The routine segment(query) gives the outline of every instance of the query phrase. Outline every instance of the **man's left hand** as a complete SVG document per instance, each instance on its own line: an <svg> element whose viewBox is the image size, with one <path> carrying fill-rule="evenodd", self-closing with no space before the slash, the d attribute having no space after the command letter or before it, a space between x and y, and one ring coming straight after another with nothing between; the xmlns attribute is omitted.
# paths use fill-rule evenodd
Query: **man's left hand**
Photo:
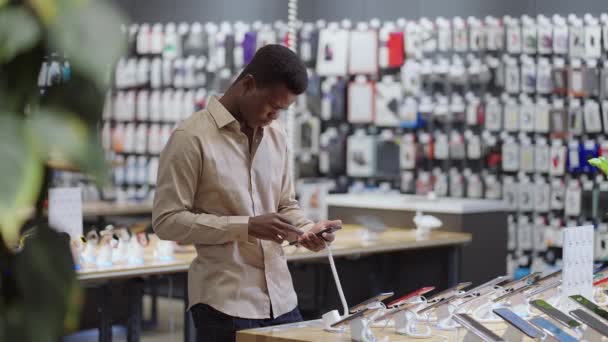
<svg viewBox="0 0 608 342"><path fill-rule="evenodd" d="M335 220L333 221L322 221L315 224L309 231L302 235L298 239L298 243L302 246L312 251L317 252L323 250L325 247L325 242L330 243L335 240L335 233L323 233L321 237L315 234L327 228L335 226L342 226L342 220Z"/></svg>

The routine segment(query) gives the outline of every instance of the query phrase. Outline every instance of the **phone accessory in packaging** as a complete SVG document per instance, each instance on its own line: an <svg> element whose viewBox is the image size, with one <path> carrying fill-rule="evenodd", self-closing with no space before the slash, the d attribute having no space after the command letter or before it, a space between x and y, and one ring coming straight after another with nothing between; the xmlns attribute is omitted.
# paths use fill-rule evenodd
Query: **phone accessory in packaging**
<svg viewBox="0 0 608 342"><path fill-rule="evenodd" d="M551 210L564 210L564 203L566 192L566 187L563 179L558 178L554 178L551 182Z"/></svg>
<svg viewBox="0 0 608 342"><path fill-rule="evenodd" d="M134 85L140 86L144 86L148 84L150 75L150 63L148 59L146 58L142 58L137 61L136 80Z"/></svg>
<svg viewBox="0 0 608 342"><path fill-rule="evenodd" d="M334 77L328 77L322 82L321 87L322 96L321 105L321 118L325 120L343 120L345 117L345 107L346 85L345 81L340 78Z"/></svg>
<svg viewBox="0 0 608 342"><path fill-rule="evenodd" d="M463 19L459 17L455 17L452 22L453 31L454 33L453 39L453 43L454 51L459 52L466 52L468 49L468 36L466 23Z"/></svg>
<svg viewBox="0 0 608 342"><path fill-rule="evenodd" d="M147 158L144 156L139 156L137 159L136 170L135 183L138 185L144 185L148 183L147 178Z"/></svg>
<svg viewBox="0 0 608 342"><path fill-rule="evenodd" d="M164 41L163 24L159 23L156 23L152 26L150 42L150 47L148 53L155 54L162 54L164 46Z"/></svg>
<svg viewBox="0 0 608 342"><path fill-rule="evenodd" d="M495 175L484 175L485 191L485 195L484 197L488 199L500 199L502 196L502 185L497 179Z"/></svg>
<svg viewBox="0 0 608 342"><path fill-rule="evenodd" d="M442 52L448 52L452 47L452 31L450 21L442 17L437 17L436 21L438 36L438 50Z"/></svg>
<svg viewBox="0 0 608 342"><path fill-rule="evenodd" d="M432 53L436 52L437 48L437 32L435 23L424 17L420 19L419 23L421 30L421 36L422 46L423 52L428 53Z"/></svg>
<svg viewBox="0 0 608 342"><path fill-rule="evenodd" d="M319 38L319 48L317 54L317 62L316 69L318 74L322 76L345 76L347 72L348 45L350 41L349 36L349 31L339 28L337 24L331 25L327 28L320 31Z"/></svg>
<svg viewBox="0 0 608 342"><path fill-rule="evenodd" d="M102 145L105 151L106 150L111 150L112 148L112 130L110 122L107 121L103 123L101 135Z"/></svg>
<svg viewBox="0 0 608 342"><path fill-rule="evenodd" d="M584 70L585 92L587 96L600 97L600 71L597 65L597 60L586 60L586 65Z"/></svg>
<svg viewBox="0 0 608 342"><path fill-rule="evenodd" d="M421 28L419 24L413 21L409 21L406 26L405 47L407 58L412 58L416 59L421 58L423 53L422 48L422 37Z"/></svg>
<svg viewBox="0 0 608 342"><path fill-rule="evenodd" d="M485 34L483 25L481 21L477 18L473 17L468 17L467 21L469 28L469 49L474 52L481 51L485 49Z"/></svg>
<svg viewBox="0 0 608 342"><path fill-rule="evenodd" d="M505 64L505 89L508 93L513 94L519 93L520 89L520 70L518 65L517 60L511 57L505 56L503 60Z"/></svg>
<svg viewBox="0 0 608 342"><path fill-rule="evenodd" d="M604 130L605 135L606 134L608 134L608 100L603 100L602 103L602 118Z"/></svg>
<svg viewBox="0 0 608 342"><path fill-rule="evenodd" d="M449 193L451 197L460 198L464 197L464 192L465 188L464 179L463 175L455 168L451 168L449 178Z"/></svg>
<svg viewBox="0 0 608 342"><path fill-rule="evenodd" d="M148 153L153 154L159 154L161 149L161 129L159 124L151 124L148 139Z"/></svg>
<svg viewBox="0 0 608 342"><path fill-rule="evenodd" d="M147 151L148 129L148 128L147 124L143 123L139 123L137 126L135 134L135 139L134 152L140 154L145 154Z"/></svg>
<svg viewBox="0 0 608 342"><path fill-rule="evenodd" d="M433 183L429 172L424 171L419 173L415 183L415 191L416 195L426 195L431 191L433 190Z"/></svg>
<svg viewBox="0 0 608 342"><path fill-rule="evenodd" d="M519 127L522 132L531 132L535 131L535 111L536 109L534 104L529 97L523 95L520 97L521 103L519 107L520 111L519 120Z"/></svg>
<svg viewBox="0 0 608 342"><path fill-rule="evenodd" d="M372 123L374 120L375 112L375 84L369 81L363 76L358 76L355 80L349 84L348 93L348 120L352 123Z"/></svg>
<svg viewBox="0 0 608 342"><path fill-rule="evenodd" d="M568 128L570 133L576 136L583 134L583 108L581 107L580 100L571 100L570 105L568 109L568 118L569 126Z"/></svg>
<svg viewBox="0 0 608 342"><path fill-rule="evenodd" d="M551 165L551 158L550 149L545 138L538 138L535 145L535 150L534 154L535 158L535 171L541 173L549 173Z"/></svg>
<svg viewBox="0 0 608 342"><path fill-rule="evenodd" d="M375 174L376 158L375 151L376 153L376 145L374 137L366 134L363 130L358 130L348 138L347 149L347 174L352 177L370 177Z"/></svg>
<svg viewBox="0 0 608 342"><path fill-rule="evenodd" d="M524 172L531 173L535 172L535 151L534 147L528 137L522 136L520 139L520 170Z"/></svg>
<svg viewBox="0 0 608 342"><path fill-rule="evenodd" d="M379 139L377 140L376 151L376 175L380 177L391 178L395 179L399 177L400 173L400 142L389 129L381 132Z"/></svg>
<svg viewBox="0 0 608 342"><path fill-rule="evenodd" d="M570 58L585 58L585 30L581 20L577 18L574 23L573 21L569 28L569 52ZM573 19L572 17L569 19Z"/></svg>
<svg viewBox="0 0 608 342"><path fill-rule="evenodd" d="M521 53L522 49L522 35L521 28L519 24L519 20L517 19L506 16L503 21L505 24L507 37L506 41L507 51L512 54L516 54Z"/></svg>
<svg viewBox="0 0 608 342"><path fill-rule="evenodd" d="M508 216L507 224L508 223L507 245L507 249L511 251L515 250L517 247L517 223L516 223L514 215L513 216L512 214Z"/></svg>
<svg viewBox="0 0 608 342"><path fill-rule="evenodd" d="M456 131L452 131L450 134L449 151L449 155L452 160L461 160L465 159L466 155L466 150L465 146L464 137L460 132Z"/></svg>
<svg viewBox="0 0 608 342"><path fill-rule="evenodd" d="M172 131L172 126L174 125L166 124L162 126L160 132L160 142L161 144L159 152L162 151L168 142L170 138Z"/></svg>
<svg viewBox="0 0 608 342"><path fill-rule="evenodd" d="M407 59L401 69L401 78L403 85L404 90L407 94L416 96L420 94L422 90L421 67L420 63L411 59Z"/></svg>
<svg viewBox="0 0 608 342"><path fill-rule="evenodd" d="M351 31L349 35L349 53L348 57L349 65L349 74L376 74L378 70L378 37L376 31L368 28L366 24L361 23L361 26L356 30Z"/></svg>
<svg viewBox="0 0 608 342"><path fill-rule="evenodd" d="M467 130L464 135L466 140L466 155L467 159L472 160L477 160L481 159L482 149L481 144L481 140L479 136L474 134L472 131Z"/></svg>
<svg viewBox="0 0 608 342"><path fill-rule="evenodd" d="M405 171L401 173L401 184L400 188L402 193L411 194L415 193L415 177L413 172L411 171Z"/></svg>
<svg viewBox="0 0 608 342"><path fill-rule="evenodd" d="M138 182L136 181L137 171L137 161L135 156L131 155L126 158L126 164L125 183L128 185L134 185Z"/></svg>
<svg viewBox="0 0 608 342"><path fill-rule="evenodd" d="M137 31L136 50L138 54L143 55L150 53L151 43L151 29L150 24L144 23L139 26Z"/></svg>
<svg viewBox="0 0 608 342"><path fill-rule="evenodd" d="M535 132L540 133L548 133L550 128L550 107L546 99L542 98L539 98L535 106L534 127Z"/></svg>
<svg viewBox="0 0 608 342"><path fill-rule="evenodd" d="M596 59L601 57L601 53L602 49L601 44L601 28L596 18L589 17L589 19L585 28L585 57L589 59Z"/></svg>
<svg viewBox="0 0 608 342"><path fill-rule="evenodd" d="M486 46L487 50L492 51L501 51L504 47L504 30L501 22L497 18L493 17L485 17L486 42Z"/></svg>
<svg viewBox="0 0 608 342"><path fill-rule="evenodd" d="M514 177L510 176L503 177L503 185L504 199L510 211L518 211L518 185L515 181Z"/></svg>
<svg viewBox="0 0 608 342"><path fill-rule="evenodd" d="M438 168L433 170L433 180L434 178L433 186L433 190L436 196L441 197L447 197L449 192L449 187L448 178L447 174L442 171Z"/></svg>
<svg viewBox="0 0 608 342"><path fill-rule="evenodd" d="M452 94L451 101L449 107L450 116L452 121L458 123L466 123L466 110L465 103L461 95L457 94Z"/></svg>
<svg viewBox="0 0 608 342"><path fill-rule="evenodd" d="M517 227L517 238L518 248L522 250L531 250L533 247L533 227L528 216L523 215L519 217Z"/></svg>
<svg viewBox="0 0 608 342"><path fill-rule="evenodd" d="M296 119L296 129L295 133L296 137L295 141L296 141L295 151L297 155L306 154L311 154L315 155L319 153L320 119L317 117L312 116L309 112L305 112Z"/></svg>
<svg viewBox="0 0 608 342"><path fill-rule="evenodd" d="M157 157L152 157L149 162L147 166L148 170L147 179L149 183L149 185L153 185L152 186L156 185L157 178L157 174L159 162L159 158Z"/></svg>
<svg viewBox="0 0 608 342"><path fill-rule="evenodd" d="M125 124L123 151L127 153L133 153L135 148L135 124L132 122Z"/></svg>
<svg viewBox="0 0 608 342"><path fill-rule="evenodd" d="M600 95L601 99L608 99L608 69L604 68L600 70ZM604 65L608 65L608 60L604 60Z"/></svg>
<svg viewBox="0 0 608 342"><path fill-rule="evenodd" d="M521 56L521 90L526 93L530 94L535 93L537 84L537 80L536 65L533 59L527 56Z"/></svg>
<svg viewBox="0 0 608 342"><path fill-rule="evenodd" d="M507 137L502 146L502 167L503 171L508 172L514 172L519 171L520 167L519 163L520 161L520 147L518 143L511 137Z"/></svg>
<svg viewBox="0 0 608 342"><path fill-rule="evenodd" d="M401 111L401 127L408 128L418 128L421 124L421 120L418 109L418 103L415 98L411 97L406 97L403 101Z"/></svg>
<svg viewBox="0 0 608 342"><path fill-rule="evenodd" d="M310 111L315 115L320 115L323 117L322 101L324 93L322 91L322 82L320 76L310 69L308 69L308 86L306 90L306 108ZM332 82L332 78L327 78L323 83L323 84ZM330 89L329 85L324 87L326 87L329 91Z"/></svg>
<svg viewBox="0 0 608 342"><path fill-rule="evenodd" d="M599 145L593 140L586 140L582 147L581 156L582 168L582 172L589 173L594 173L598 170L591 165L590 165L588 161L593 158L597 158L599 155Z"/></svg>
<svg viewBox="0 0 608 342"><path fill-rule="evenodd" d="M467 178L467 197L470 198L482 198L483 194L483 184L482 184L480 176L477 174L470 174Z"/></svg>
<svg viewBox="0 0 608 342"><path fill-rule="evenodd" d="M582 146L580 144L577 140L572 140L574 141L569 142L568 147L567 170L571 173L575 173L580 172L582 167L580 158Z"/></svg>
<svg viewBox="0 0 608 342"><path fill-rule="evenodd" d="M561 107L555 105L555 100L554 105L550 112L551 128L552 136L557 137L565 137L568 129L569 123L568 118L568 114L562 105Z"/></svg>
<svg viewBox="0 0 608 342"><path fill-rule="evenodd" d="M162 92L162 115L161 120L165 122L171 122L172 120L172 113L173 109L172 107L173 101L172 103L173 97L173 90L169 89L167 89Z"/></svg>
<svg viewBox="0 0 608 342"><path fill-rule="evenodd" d="M553 26L551 20L543 15L539 15L537 19L538 25L538 50L539 54L551 54L553 46Z"/></svg>
<svg viewBox="0 0 608 342"><path fill-rule="evenodd" d="M536 91L540 94L549 94L553 91L552 72L552 66L547 58L540 58L537 68Z"/></svg>
<svg viewBox="0 0 608 342"><path fill-rule="evenodd" d="M537 52L538 28L536 23L534 19L526 15L522 16L522 25L523 47L523 53L528 54L534 54Z"/></svg>
<svg viewBox="0 0 608 342"><path fill-rule="evenodd" d="M183 111L181 116L180 119L183 120L187 118L192 114L197 111L196 108L196 95L195 91L191 90L185 93L183 100L183 104L182 109Z"/></svg>
<svg viewBox="0 0 608 342"><path fill-rule="evenodd" d="M468 126L474 126L478 125L483 122L483 118L479 118L479 112L481 105L479 98L473 95L473 93L468 93L466 97L467 101L466 112L466 122Z"/></svg>
<svg viewBox="0 0 608 342"><path fill-rule="evenodd" d="M320 135L320 142L319 169L321 173L328 175L335 175L344 174L346 171L346 137L343 132L338 131L335 127L331 127Z"/></svg>
<svg viewBox="0 0 608 342"><path fill-rule="evenodd" d="M376 126L385 127L398 127L400 124L400 104L402 96L402 88L400 84L395 81L391 76L384 76L381 82L376 83L376 101L375 122Z"/></svg>
<svg viewBox="0 0 608 342"><path fill-rule="evenodd" d="M552 77L553 89L553 93L557 95L567 95L569 89L568 82L569 80L568 71L565 66L565 61L561 58L555 58L553 64Z"/></svg>
<svg viewBox="0 0 608 342"><path fill-rule="evenodd" d="M549 212L550 208L550 196L551 188L544 178L538 177L534 184L534 211L540 213L545 213Z"/></svg>
<svg viewBox="0 0 608 342"><path fill-rule="evenodd" d="M565 170L566 154L566 148L560 140L554 140L551 145L550 152L550 156L551 160L549 172L551 176L560 176L564 175Z"/></svg>
<svg viewBox="0 0 608 342"><path fill-rule="evenodd" d="M194 56L189 56L184 62L184 70L183 83L184 87L189 89L194 88L198 86L197 77L197 58Z"/></svg>
<svg viewBox="0 0 608 342"><path fill-rule="evenodd" d="M410 133L403 136L401 140L400 163L402 169L407 170L414 170L416 167L416 153L417 149L414 135Z"/></svg>
<svg viewBox="0 0 608 342"><path fill-rule="evenodd" d="M520 116L520 111L519 104L512 98L506 98L504 106L504 129L508 132L516 132L519 130Z"/></svg>
<svg viewBox="0 0 608 342"><path fill-rule="evenodd" d="M599 104L596 100L586 100L584 106L584 120L585 132L590 133L600 133L602 130L602 121Z"/></svg>
<svg viewBox="0 0 608 342"><path fill-rule="evenodd" d="M486 116L485 117L485 127L488 131L495 132L499 132L502 128L502 108L497 98L493 97L488 97L486 101L485 112Z"/></svg>
<svg viewBox="0 0 608 342"><path fill-rule="evenodd" d="M135 91L128 91L125 96L124 101L124 112L123 119L126 121L134 121L136 116L136 95Z"/></svg>
<svg viewBox="0 0 608 342"><path fill-rule="evenodd" d="M581 215L582 190L581 186L580 181L576 179L573 179L568 182L568 184L565 195L565 215L570 216L577 216Z"/></svg>
<svg viewBox="0 0 608 342"><path fill-rule="evenodd" d="M554 23L553 30L553 53L556 54L564 55L568 53L569 46L568 33L568 25L565 19L558 15L553 15L553 22Z"/></svg>
<svg viewBox="0 0 608 342"><path fill-rule="evenodd" d="M441 132L436 132L434 142L434 155L435 159L440 160L447 160L449 157L449 145L448 138L446 134Z"/></svg>
<svg viewBox="0 0 608 342"><path fill-rule="evenodd" d="M185 56L194 55L205 55L207 52L207 40L206 33L201 24L197 22L192 24L189 31L185 36L182 46L183 52Z"/></svg>

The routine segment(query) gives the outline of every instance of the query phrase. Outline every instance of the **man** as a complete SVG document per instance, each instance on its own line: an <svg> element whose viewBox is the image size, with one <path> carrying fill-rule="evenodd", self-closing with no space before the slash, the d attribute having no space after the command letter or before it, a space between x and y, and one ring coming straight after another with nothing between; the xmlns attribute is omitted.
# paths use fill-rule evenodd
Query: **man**
<svg viewBox="0 0 608 342"><path fill-rule="evenodd" d="M315 224L306 218L295 199L293 182L289 165L286 132L276 121L280 111L287 109L306 88L308 80L305 67L295 54L287 48L279 45L269 45L260 49L238 78L220 99L212 97L206 109L192 115L175 130L161 155L153 214L153 226L159 238L194 244L198 253L190 268L188 283L189 305L198 331L199 341L234 341L236 330L300 321L301 317L297 307L297 300L281 243L285 241L295 241L314 252L325 248L325 241L332 242L335 235L324 233L321 237L314 234L330 226L341 225L341 221L326 221Z"/></svg>

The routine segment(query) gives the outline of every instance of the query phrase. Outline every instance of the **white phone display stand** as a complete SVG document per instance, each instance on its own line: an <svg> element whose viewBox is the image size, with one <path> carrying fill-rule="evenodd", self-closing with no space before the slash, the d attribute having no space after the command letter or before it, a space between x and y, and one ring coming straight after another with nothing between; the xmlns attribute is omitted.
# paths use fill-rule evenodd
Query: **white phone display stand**
<svg viewBox="0 0 608 342"><path fill-rule="evenodd" d="M471 332L467 330L467 331L462 341L465 342L483 342L483 339L482 339ZM510 342L510 340L508 341Z"/></svg>
<svg viewBox="0 0 608 342"><path fill-rule="evenodd" d="M607 289L604 287L594 287L594 295L593 297L596 302L598 306L602 307L608 305L608 295L603 291Z"/></svg>
<svg viewBox="0 0 608 342"><path fill-rule="evenodd" d="M414 312L408 310L398 313L395 317L395 330L397 334L409 336L415 338L427 338L431 337L432 332L430 326L419 324L422 323L418 321L417 316Z"/></svg>
<svg viewBox="0 0 608 342"><path fill-rule="evenodd" d="M424 215L418 210L413 219L414 223L416 226L416 239L419 240L423 239L427 239L430 235L431 230L439 228L442 226L442 221L435 217L430 215Z"/></svg>
<svg viewBox="0 0 608 342"><path fill-rule="evenodd" d="M88 263L93 264L96 262L96 248L97 244L92 244L94 243L87 242L82 253L82 259L84 263Z"/></svg>
<svg viewBox="0 0 608 342"><path fill-rule="evenodd" d="M588 326L586 326L582 331L581 341L593 342L597 342L602 341L603 336L593 329Z"/></svg>
<svg viewBox="0 0 608 342"><path fill-rule="evenodd" d="M113 251L112 258L113 262L120 262L126 260L128 256L129 246L129 240L127 240L119 239L117 244Z"/></svg>
<svg viewBox="0 0 608 342"><path fill-rule="evenodd" d="M174 259L174 245L173 241L163 240L159 240L156 245L156 247L154 253L156 259L162 261L170 261Z"/></svg>
<svg viewBox="0 0 608 342"><path fill-rule="evenodd" d="M96 260L96 263L98 267L109 267L113 265L112 259L113 249L112 245L109 243L100 246Z"/></svg>
<svg viewBox="0 0 608 342"><path fill-rule="evenodd" d="M506 331L505 332L502 337L505 341L514 342L522 342L524 339L524 335L521 331L509 324Z"/></svg>
<svg viewBox="0 0 608 342"><path fill-rule="evenodd" d="M354 218L359 224L366 228L361 230L361 237L363 241L371 242L377 240L379 234L387 230L387 226L381 221L377 218L373 216L364 216L358 216Z"/></svg>
<svg viewBox="0 0 608 342"><path fill-rule="evenodd" d="M344 327L334 328L330 326L340 320L340 316L338 310L333 310L331 311L326 313L322 316L322 320L324 328L325 331L332 332L342 332L346 329Z"/></svg>
<svg viewBox="0 0 608 342"><path fill-rule="evenodd" d="M441 306L435 311L437 316L437 328L443 330L454 330L459 326L452 318L455 310L451 305L447 304Z"/></svg>
<svg viewBox="0 0 608 342"><path fill-rule="evenodd" d="M133 265L140 265L144 263L144 247L139 243L135 237L130 240L127 260L128 264Z"/></svg>
<svg viewBox="0 0 608 342"><path fill-rule="evenodd" d="M376 338L371 330L372 324L374 320L378 315L383 313L383 310L379 310L370 317L368 318L358 318L353 320L350 324L351 336L351 340L357 342L378 342L382 341L384 342L388 341L388 337L383 338L385 339L380 340Z"/></svg>
<svg viewBox="0 0 608 342"><path fill-rule="evenodd" d="M496 304L487 298L479 306L473 310L473 318L482 323L497 323L502 321L493 311L497 306Z"/></svg>

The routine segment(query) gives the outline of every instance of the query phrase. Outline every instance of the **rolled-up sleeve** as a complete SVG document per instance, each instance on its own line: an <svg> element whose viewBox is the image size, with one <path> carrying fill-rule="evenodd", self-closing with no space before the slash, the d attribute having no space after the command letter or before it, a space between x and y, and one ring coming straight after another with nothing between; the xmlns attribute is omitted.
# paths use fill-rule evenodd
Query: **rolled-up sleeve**
<svg viewBox="0 0 608 342"><path fill-rule="evenodd" d="M221 244L235 240L248 241L248 216L219 216L203 213L196 213L192 211L197 185L202 179L203 148L197 138L186 131L178 129L172 135L160 156L157 185L153 206L153 228L159 238L190 244Z"/></svg>

